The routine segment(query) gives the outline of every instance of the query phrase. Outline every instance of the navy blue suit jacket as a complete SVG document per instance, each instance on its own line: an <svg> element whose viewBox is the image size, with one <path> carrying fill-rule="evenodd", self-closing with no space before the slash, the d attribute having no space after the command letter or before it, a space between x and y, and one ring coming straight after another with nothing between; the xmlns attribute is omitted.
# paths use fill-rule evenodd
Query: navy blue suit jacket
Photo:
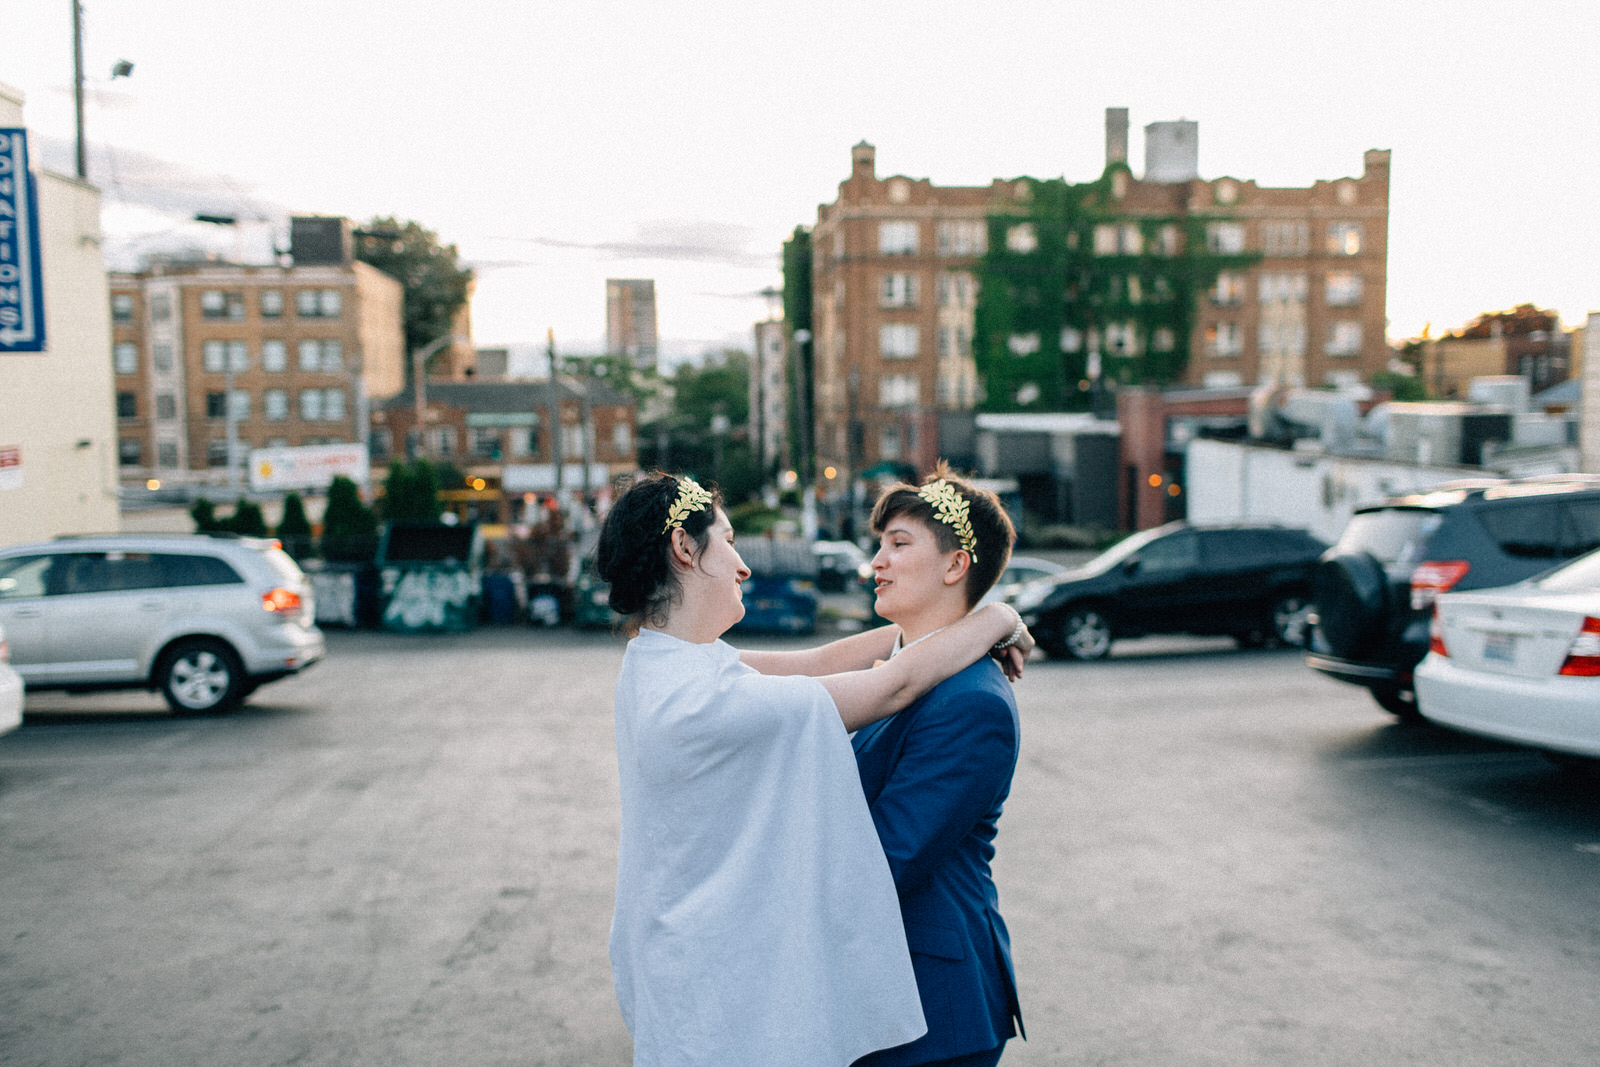
<svg viewBox="0 0 1600 1067"><path fill-rule="evenodd" d="M986 658L942 683L908 709L859 731L853 738L862 785L898 890L909 948L929 1032L917 1041L864 1057L857 1065L900 1067L985 1051L1022 1032L1008 933L1001 916L990 868L997 825L1018 758L1021 728L1010 684L994 660Z"/></svg>

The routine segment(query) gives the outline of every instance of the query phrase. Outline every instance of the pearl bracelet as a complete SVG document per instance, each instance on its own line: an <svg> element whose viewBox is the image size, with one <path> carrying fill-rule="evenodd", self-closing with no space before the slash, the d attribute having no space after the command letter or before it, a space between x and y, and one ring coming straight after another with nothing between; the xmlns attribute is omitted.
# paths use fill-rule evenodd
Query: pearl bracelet
<svg viewBox="0 0 1600 1067"><path fill-rule="evenodd" d="M993 646L993 651L1002 651L1012 647L1020 641L1025 628L1023 621L1019 613L1009 605L1004 605L1007 609L1011 610L1016 620L1015 625L1008 637Z"/></svg>

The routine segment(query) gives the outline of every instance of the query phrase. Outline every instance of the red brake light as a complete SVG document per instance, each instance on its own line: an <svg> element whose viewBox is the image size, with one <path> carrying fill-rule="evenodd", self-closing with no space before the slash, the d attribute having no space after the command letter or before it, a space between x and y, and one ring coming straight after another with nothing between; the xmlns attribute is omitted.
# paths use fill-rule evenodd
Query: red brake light
<svg viewBox="0 0 1600 1067"><path fill-rule="evenodd" d="M286 613L299 611L302 603L299 594L281 587L277 587L263 594L263 609L270 613Z"/></svg>
<svg viewBox="0 0 1600 1067"><path fill-rule="evenodd" d="M1429 650L1442 657L1448 657L1449 654L1443 639L1443 627L1436 604L1430 620L1429 633Z"/></svg>
<svg viewBox="0 0 1600 1067"><path fill-rule="evenodd" d="M1426 561L1419 564L1413 572L1411 579L1411 607L1418 612L1431 606L1435 597L1456 585L1469 572L1470 564L1463 560Z"/></svg>
<svg viewBox="0 0 1600 1067"><path fill-rule="evenodd" d="M1586 617L1580 631L1569 649L1568 654L1558 673L1565 676L1600 677L1600 618Z"/></svg>
<svg viewBox="0 0 1600 1067"><path fill-rule="evenodd" d="M0 639L0 665L9 662L10 657L8 640Z"/></svg>

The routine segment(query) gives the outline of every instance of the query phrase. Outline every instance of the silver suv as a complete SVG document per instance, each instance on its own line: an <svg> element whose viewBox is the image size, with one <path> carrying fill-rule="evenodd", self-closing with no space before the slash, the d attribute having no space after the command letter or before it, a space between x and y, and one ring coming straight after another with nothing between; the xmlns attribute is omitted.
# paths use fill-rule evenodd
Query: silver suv
<svg viewBox="0 0 1600 1067"><path fill-rule="evenodd" d="M0 623L10 644L12 663L30 690L158 689L175 713L200 713L230 709L264 683L298 672L324 657L324 637L316 626L312 588L305 574L274 540L233 536L134 534L62 537L53 541L0 547Z"/></svg>

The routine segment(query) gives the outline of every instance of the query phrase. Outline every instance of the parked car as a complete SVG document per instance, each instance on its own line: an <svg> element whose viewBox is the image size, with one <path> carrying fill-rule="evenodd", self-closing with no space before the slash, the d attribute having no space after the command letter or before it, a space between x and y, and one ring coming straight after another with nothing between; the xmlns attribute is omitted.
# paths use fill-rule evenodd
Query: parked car
<svg viewBox="0 0 1600 1067"><path fill-rule="evenodd" d="M868 555L854 542L841 540L819 540L814 542L812 550L817 562L815 575L817 589L828 592L839 592L862 588L871 588L874 583Z"/></svg>
<svg viewBox="0 0 1600 1067"><path fill-rule="evenodd" d="M0 623L9 638L12 662L29 690L81 691L146 688L160 691L175 713L200 713L232 708L262 684L301 671L324 657L324 636L314 621L314 599L309 579L274 540L223 535L144 535L68 537L0 549Z"/></svg>
<svg viewBox="0 0 1600 1067"><path fill-rule="evenodd" d="M1465 482L1358 508L1338 540L1316 567L1312 596L1317 608L1310 635L1308 666L1335 679L1368 688L1378 704L1404 722L1418 719L1413 680L1414 670L1428 650L1431 612L1436 597L1447 591L1489 588L1519 582L1600 546L1600 477L1564 476L1521 480Z"/></svg>
<svg viewBox="0 0 1600 1067"><path fill-rule="evenodd" d="M22 721L23 699L24 686L20 675L9 664L9 646L6 639L4 629L0 627L0 735L19 727Z"/></svg>
<svg viewBox="0 0 1600 1067"><path fill-rule="evenodd" d="M735 632L809 634L815 631L818 612L817 584L818 568L816 557L804 542L753 538L740 539L736 547L752 575L741 585L745 615L733 628Z"/></svg>
<svg viewBox="0 0 1600 1067"><path fill-rule="evenodd" d="M1529 581L1495 589L1445 593L1435 600L1429 652L1415 670L1417 709L1430 721L1484 736L1540 748L1555 754L1600 759L1600 550Z"/></svg>
<svg viewBox="0 0 1600 1067"><path fill-rule="evenodd" d="M580 570L573 587L574 626L581 628L601 628L610 627L621 621L621 617L610 608L609 601L610 586L599 576L595 560L591 557L585 557L581 563Z"/></svg>
<svg viewBox="0 0 1600 1067"><path fill-rule="evenodd" d="M1233 636L1242 647L1300 643L1310 607L1311 572L1327 545L1302 529L1260 524L1198 525L1178 521L1132 535L1077 569L1027 584L1013 602L1046 655L1091 660L1107 656L1115 639L1155 634L1217 634Z"/></svg>
<svg viewBox="0 0 1600 1067"><path fill-rule="evenodd" d="M993 586L980 601L978 607L997 601L1011 602L1027 583L1066 572L1068 568L1061 564L1037 557L1013 556Z"/></svg>

